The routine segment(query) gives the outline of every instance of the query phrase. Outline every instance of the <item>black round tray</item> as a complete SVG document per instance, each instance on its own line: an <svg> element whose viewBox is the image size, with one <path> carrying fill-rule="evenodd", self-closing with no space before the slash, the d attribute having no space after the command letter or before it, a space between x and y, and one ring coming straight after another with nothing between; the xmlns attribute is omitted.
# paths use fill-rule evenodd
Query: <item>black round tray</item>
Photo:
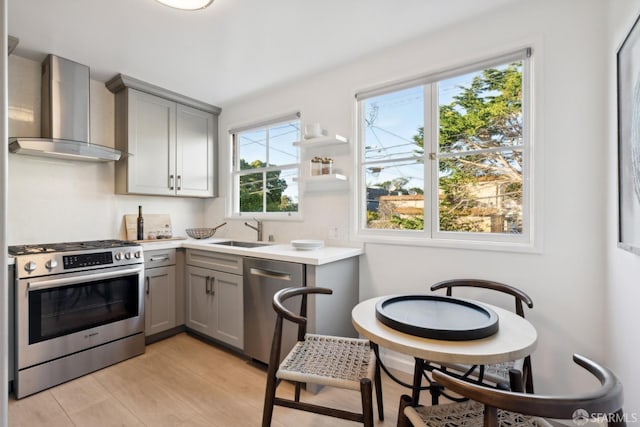
<svg viewBox="0 0 640 427"><path fill-rule="evenodd" d="M426 338L455 341L480 339L492 335L498 331L498 316L493 310L466 300L450 297L418 294L416 295L401 295L388 297L380 300L376 305L376 316L379 321L388 326L399 331L412 335Z"/></svg>

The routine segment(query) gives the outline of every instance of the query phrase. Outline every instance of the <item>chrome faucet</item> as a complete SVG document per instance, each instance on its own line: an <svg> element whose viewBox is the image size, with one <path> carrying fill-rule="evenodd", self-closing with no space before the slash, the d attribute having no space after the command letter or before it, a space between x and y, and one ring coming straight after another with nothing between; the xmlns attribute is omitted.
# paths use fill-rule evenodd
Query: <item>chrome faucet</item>
<svg viewBox="0 0 640 427"><path fill-rule="evenodd" d="M256 221L256 226L251 225L247 222L244 223L244 225L256 231L257 231L257 240L262 242L263 238L263 225L262 221L258 220L259 219L254 218L254 221Z"/></svg>

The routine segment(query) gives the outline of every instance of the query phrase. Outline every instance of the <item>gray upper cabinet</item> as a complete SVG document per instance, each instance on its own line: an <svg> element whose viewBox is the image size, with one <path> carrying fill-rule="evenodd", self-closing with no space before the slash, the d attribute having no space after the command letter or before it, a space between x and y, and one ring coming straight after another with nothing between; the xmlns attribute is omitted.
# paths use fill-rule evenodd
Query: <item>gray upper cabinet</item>
<svg viewBox="0 0 640 427"><path fill-rule="evenodd" d="M118 75L105 85L115 94L116 122L115 133L116 147L124 153L123 158L115 164L115 191L120 194L138 194L195 197L215 197L217 193L217 120L221 109L122 75Z"/></svg>
<svg viewBox="0 0 640 427"><path fill-rule="evenodd" d="M123 194L130 193L160 195L176 195L175 179L176 171L175 164L176 136L176 103L132 89L127 89L121 102L126 104L123 109L118 108L116 123L122 110L126 110L126 128L116 127L116 147L125 154L123 159L116 163L116 192ZM115 103L120 108L120 102Z"/></svg>
<svg viewBox="0 0 640 427"><path fill-rule="evenodd" d="M176 191L178 195L201 197L212 197L216 195L214 174L215 168L214 163L217 159L214 153L214 139L217 134L217 119L214 119L214 115L194 108L177 104L177 121L176 126L177 134L176 155Z"/></svg>

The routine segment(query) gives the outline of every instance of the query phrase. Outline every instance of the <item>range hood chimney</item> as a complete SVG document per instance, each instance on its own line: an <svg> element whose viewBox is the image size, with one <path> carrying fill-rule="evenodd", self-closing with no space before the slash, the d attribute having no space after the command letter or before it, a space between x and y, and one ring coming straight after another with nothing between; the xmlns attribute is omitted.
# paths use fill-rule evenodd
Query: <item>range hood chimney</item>
<svg viewBox="0 0 640 427"><path fill-rule="evenodd" d="M89 67L51 54L42 62L42 71L41 138L25 137L14 137L9 139L9 150L13 153L88 161L118 161L121 155L120 151L107 147L90 143L89 112Z"/></svg>

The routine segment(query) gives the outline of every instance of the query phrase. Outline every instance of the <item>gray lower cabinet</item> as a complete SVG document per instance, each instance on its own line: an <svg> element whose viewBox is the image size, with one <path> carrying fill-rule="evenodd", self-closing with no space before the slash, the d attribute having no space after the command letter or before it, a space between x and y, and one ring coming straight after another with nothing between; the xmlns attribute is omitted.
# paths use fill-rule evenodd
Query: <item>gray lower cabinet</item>
<svg viewBox="0 0 640 427"><path fill-rule="evenodd" d="M244 343L243 324L243 296L242 257L208 251L188 250L186 254L185 281L186 300L185 321L186 327L208 337L242 350Z"/></svg>
<svg viewBox="0 0 640 427"><path fill-rule="evenodd" d="M167 250L145 251L145 336L151 336L171 329L177 326L176 317L176 249L169 249Z"/></svg>
<svg viewBox="0 0 640 427"><path fill-rule="evenodd" d="M359 301L359 260L357 256L321 265L306 265L306 287L324 287L332 290L332 295L317 295L308 306L308 331L314 333L350 337L358 337L351 320L351 311Z"/></svg>

